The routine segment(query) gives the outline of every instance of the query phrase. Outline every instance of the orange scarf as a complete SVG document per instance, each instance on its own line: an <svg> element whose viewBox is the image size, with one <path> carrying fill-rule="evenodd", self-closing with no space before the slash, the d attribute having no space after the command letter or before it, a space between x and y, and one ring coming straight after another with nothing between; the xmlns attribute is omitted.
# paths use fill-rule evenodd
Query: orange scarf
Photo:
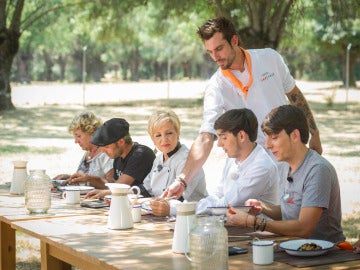
<svg viewBox="0 0 360 270"><path fill-rule="evenodd" d="M246 98L250 87L251 87L253 81L252 66L250 55L247 51L242 48L240 48L244 54L248 67L249 75L250 73L250 78L248 83L245 87L242 83L231 71L230 69L222 70L222 72L224 76L229 78L235 86L241 90L245 98Z"/></svg>

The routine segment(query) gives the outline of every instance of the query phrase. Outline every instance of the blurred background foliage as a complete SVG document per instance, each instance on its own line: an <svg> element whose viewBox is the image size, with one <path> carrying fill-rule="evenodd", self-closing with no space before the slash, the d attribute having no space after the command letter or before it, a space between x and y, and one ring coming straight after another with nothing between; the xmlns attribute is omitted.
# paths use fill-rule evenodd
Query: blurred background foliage
<svg viewBox="0 0 360 270"><path fill-rule="evenodd" d="M39 81L82 82L83 62L85 57L86 81L90 82L127 80L131 81L194 78L207 79L217 67L208 57L201 42L196 33L197 28L210 18L217 16L229 17L237 27L244 48L271 47L278 50L284 57L295 77L304 80L324 80L345 81L346 48L351 42L350 59L350 86L356 86L356 80L360 75L359 63L360 25L359 13L360 5L359 0L321 0L317 1L305 0L215 0L181 1L159 0L34 0L12 1L6 0L8 13L7 24L11 22L10 10L15 13L17 2L23 2L20 29L20 47L14 58L10 75L12 82L27 83Z"/></svg>

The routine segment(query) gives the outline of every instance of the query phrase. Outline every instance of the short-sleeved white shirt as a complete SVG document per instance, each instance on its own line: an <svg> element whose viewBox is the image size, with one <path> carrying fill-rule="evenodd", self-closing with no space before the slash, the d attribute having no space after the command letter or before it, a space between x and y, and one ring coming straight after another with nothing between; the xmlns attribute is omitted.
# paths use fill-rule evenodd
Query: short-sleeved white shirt
<svg viewBox="0 0 360 270"><path fill-rule="evenodd" d="M86 156L86 152L80 162L77 172L84 173L102 178L104 178L107 172L108 173L112 168L113 170L113 159L110 159L105 153L101 152L90 160L91 161L85 161ZM87 162L89 166L85 166L85 162Z"/></svg>
<svg viewBox="0 0 360 270"><path fill-rule="evenodd" d="M247 108L253 111L258 119L259 127L258 137L257 142L264 147L265 138L261 130L261 124L265 116L274 108L288 103L285 94L291 91L295 86L295 81L291 75L288 68L280 54L274 50L269 48L263 49L246 50L250 55L252 66L253 82L249 89L246 99L243 94L231 81L231 80L223 75L220 68L217 71L211 78L207 84L204 99L204 104L203 121L199 132L208 132L216 135L214 124L217 118L225 111L232 109ZM233 74L240 80L240 71L236 71L232 70Z"/></svg>

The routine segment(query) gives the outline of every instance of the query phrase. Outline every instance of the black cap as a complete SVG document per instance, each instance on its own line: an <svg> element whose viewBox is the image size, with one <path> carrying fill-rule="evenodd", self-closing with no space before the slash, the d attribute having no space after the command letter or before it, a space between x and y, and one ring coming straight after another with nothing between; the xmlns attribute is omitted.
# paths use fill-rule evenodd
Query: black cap
<svg viewBox="0 0 360 270"><path fill-rule="evenodd" d="M103 125L96 130L91 139L91 143L98 146L105 146L116 142L120 139L127 135L129 132L129 124L125 119L119 118L112 118L104 123Z"/></svg>

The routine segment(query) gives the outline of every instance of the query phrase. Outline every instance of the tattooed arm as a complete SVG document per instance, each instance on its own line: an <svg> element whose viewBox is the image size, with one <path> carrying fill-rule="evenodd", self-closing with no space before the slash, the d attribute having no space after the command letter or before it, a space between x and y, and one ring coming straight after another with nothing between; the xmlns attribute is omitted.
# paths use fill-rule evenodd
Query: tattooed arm
<svg viewBox="0 0 360 270"><path fill-rule="evenodd" d="M287 95L291 105L297 106L299 108L304 112L306 117L308 121L310 134L311 134L311 137L309 141L309 147L314 150L318 152L320 154L322 154L322 148L319 131L316 125L313 115L307 102L304 96L300 90L296 85Z"/></svg>

